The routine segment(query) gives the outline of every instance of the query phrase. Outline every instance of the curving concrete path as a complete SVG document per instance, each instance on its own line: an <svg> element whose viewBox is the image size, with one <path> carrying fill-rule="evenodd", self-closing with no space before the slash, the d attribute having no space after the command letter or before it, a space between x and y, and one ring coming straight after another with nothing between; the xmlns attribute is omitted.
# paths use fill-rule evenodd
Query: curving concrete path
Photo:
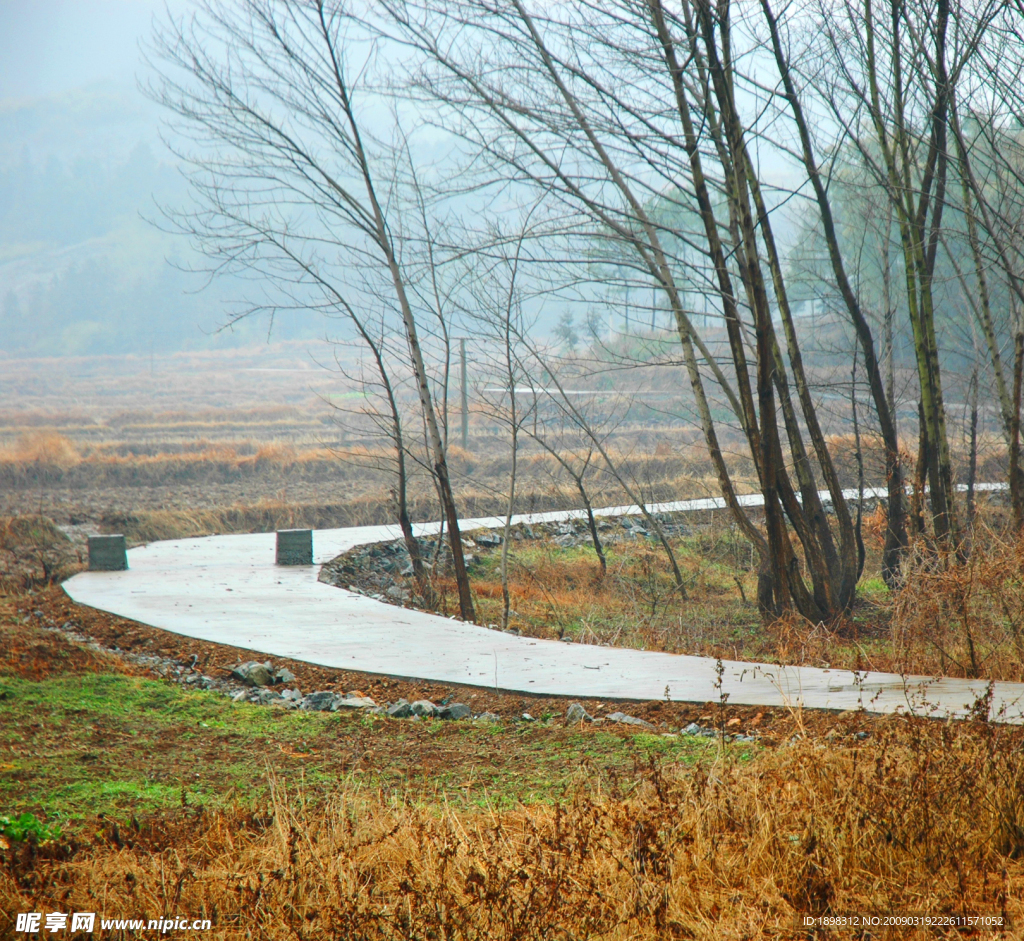
<svg viewBox="0 0 1024 941"><path fill-rule="evenodd" d="M731 704L865 710L963 717L987 690L987 682L874 673L858 676L848 671L724 661L720 685L714 659L531 639L379 602L318 582L319 565L355 546L400 538L396 526L367 526L314 532L314 566L279 567L274 564L275 534L229 535L159 542L130 550L127 572L83 572L63 584L74 601L182 635L251 649L270 655L369 673L478 686L532 694L615 700L718 701L724 692ZM1024 684L995 682L990 714L1001 721L1024 723ZM654 512L722 509L722 499L711 498L656 505ZM517 516L516 522L562 521L583 516L578 510ZM463 521L465 530L503 525L497 517ZM634 515L637 507L613 507L595 511L602 516ZM437 533L437 523L416 527L421 534ZM759 496L747 496L742 502L753 507L761 503ZM1002 489L998 484L979 487L988 490ZM865 495L885 496L879 489Z"/></svg>

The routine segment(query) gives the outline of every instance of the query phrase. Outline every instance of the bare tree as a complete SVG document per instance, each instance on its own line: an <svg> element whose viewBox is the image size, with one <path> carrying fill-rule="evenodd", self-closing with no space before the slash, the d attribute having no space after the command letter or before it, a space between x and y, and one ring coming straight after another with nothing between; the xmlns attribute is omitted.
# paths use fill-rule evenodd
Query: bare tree
<svg viewBox="0 0 1024 941"><path fill-rule="evenodd" d="M462 617L472 621L474 614L443 439L414 310L395 217L401 211L397 180L386 172L397 148L381 144L367 126L365 102L375 100L359 85L374 57L373 41L342 5L315 0L243 0L237 4L208 0L189 20L171 20L155 37L155 57L162 76L153 93L178 119L176 130L194 146L186 152L180 147L200 209L178 220L221 268L242 266L257 271L301 306L303 291L330 281L336 302L357 311L365 300L353 286L353 270L374 284L379 298L386 294L402 326L451 547Z"/></svg>
<svg viewBox="0 0 1024 941"><path fill-rule="evenodd" d="M479 277L469 295L474 302L473 319L495 340L499 350L497 368L499 379L497 399L489 401L486 391L483 396L492 416L505 424L509 431L509 478L500 557L500 574L503 604L501 626L503 630L508 628L511 606L509 583L509 552L512 520L517 494L517 482L520 438L524 425L530 418L530 406L521 404L520 385L525 375L518 348L519 339L524 332L521 290L519 280L524 244L528 236L530 216L528 212L518 233L511 237L491 232L489 253L496 258L484 277Z"/></svg>
<svg viewBox="0 0 1024 941"><path fill-rule="evenodd" d="M481 167L537 188L564 214L575 214L575 227L559 232L565 246L574 231L609 240L633 253L636 266L656 284L674 320L699 419L725 501L760 558L758 600L766 617L794 607L816 621L833 617L851 604L857 576L856 533L809 389L786 297L785 271L772 228L772 210L747 139L764 140L756 113L747 112L735 93L738 84L757 85L739 70L730 6L697 3L668 11L660 2L556 5L530 11L522 0L496 6L482 0L446 3L382 0L401 38L436 65L418 76L421 93L445 107L445 119L475 146ZM741 505L723 455L715 397L721 397L745 436L764 499L764 528ZM720 361L705 341L685 299L697 282L713 297L725 331L725 359ZM673 231L649 210L651 199L670 190L690 205L697 228ZM817 473L821 474L835 508L834 529L818 495ZM893 519L900 520L901 482L894 479ZM775 310L781 315L786 352L775 331Z"/></svg>
<svg viewBox="0 0 1024 941"><path fill-rule="evenodd" d="M856 7L819 2L817 9L822 27L815 31L816 40L801 76L818 104L826 109L844 137L854 144L861 162L892 205L900 234L908 318L913 338L920 402L920 461L927 478L934 534L941 542L958 548L961 542L956 513L937 326L937 274L945 228L960 196L979 294L976 312L991 353L1008 437L1012 423L1011 406L999 360L977 222L979 214L986 218L991 203L978 185L972 165L976 152L963 137L957 109L980 96L991 101L992 82L1007 68L986 59L1012 17L1004 0L969 3L946 0L912 3L868 2Z"/></svg>
<svg viewBox="0 0 1024 941"><path fill-rule="evenodd" d="M404 419L400 401L400 385L389 364L386 328L383 323L375 327L365 318L345 303L344 298L335 294L334 301L347 315L359 338L359 347L369 353L372 363L371 372L351 376L336 354L335 367L364 391L365 401L358 409L359 416L367 420L390 445L391 458L382 469L394 472L395 484L391 491L392 500L419 593L425 604L433 605L434 595L428 570L424 562L419 543L415 536L408 503L409 469L410 458L404 428ZM383 398L383 409L370 404L374 397ZM338 412L350 411L333 402L329 402ZM330 285L324 283L323 288L330 292ZM365 464L365 456L359 462Z"/></svg>

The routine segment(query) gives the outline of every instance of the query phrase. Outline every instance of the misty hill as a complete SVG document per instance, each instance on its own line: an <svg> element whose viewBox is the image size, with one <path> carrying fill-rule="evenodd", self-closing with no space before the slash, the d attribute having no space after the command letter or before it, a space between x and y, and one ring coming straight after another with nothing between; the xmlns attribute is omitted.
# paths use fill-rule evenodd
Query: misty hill
<svg viewBox="0 0 1024 941"><path fill-rule="evenodd" d="M226 280L203 289L204 277L182 270L201 265L183 238L166 234L145 220L159 218L159 205L181 205L189 199L185 185L159 137L159 114L156 107L131 87L105 84L50 98L0 102L0 351L30 355L74 355L207 348L249 342L266 336L268 324L254 321L227 333L213 334L245 291L243 284ZM275 339L315 337L322 325L296 316L275 322Z"/></svg>

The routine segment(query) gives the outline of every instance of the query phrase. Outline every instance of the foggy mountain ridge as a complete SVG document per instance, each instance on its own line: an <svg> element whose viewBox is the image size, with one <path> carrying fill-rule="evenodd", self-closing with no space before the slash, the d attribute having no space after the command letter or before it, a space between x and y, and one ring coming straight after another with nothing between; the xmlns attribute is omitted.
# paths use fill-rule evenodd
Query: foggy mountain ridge
<svg viewBox="0 0 1024 941"><path fill-rule="evenodd" d="M159 220L161 205L187 204L188 188L159 135L160 110L131 86L105 82L48 97L0 100L0 352L19 355L80 355L210 348L266 340L267 324L258 318L217 334L245 290L236 278L220 280L201 291L205 278L179 268L201 268L203 263L182 237L164 232L146 220ZM314 318L277 317L274 339L314 338L320 326Z"/></svg>

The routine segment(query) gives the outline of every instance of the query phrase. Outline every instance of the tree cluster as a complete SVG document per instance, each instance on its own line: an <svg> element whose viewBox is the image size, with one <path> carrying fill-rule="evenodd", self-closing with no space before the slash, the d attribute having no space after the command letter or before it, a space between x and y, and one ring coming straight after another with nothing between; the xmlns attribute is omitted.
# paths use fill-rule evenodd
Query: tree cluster
<svg viewBox="0 0 1024 941"><path fill-rule="evenodd" d="M176 115L181 154L201 209L176 220L221 270L255 271L274 296L251 307L317 309L346 323L366 354L397 473L396 510L424 592L429 581L405 506L406 462L419 461L433 476L446 525L463 618L474 617L449 466L449 396L457 335L490 343L488 407L510 431L511 468L524 437L562 458L589 507L582 472L596 460L647 513L570 383L581 337L568 301L585 306L591 343L602 344L604 316L639 295L685 373L691 403L722 498L758 557L758 606L767 619L793 610L814 621L829 621L850 608L865 559L859 515L842 483L810 360L817 300L844 325L850 344L845 356L868 396L853 418L877 431L884 451L887 516L881 574L893 585L914 532L951 560L968 552L970 521L957 496L948 418L950 351L970 324L975 415L982 381L997 391L1015 519L1024 524L1019 442L1024 359L1023 10L1018 0L803 0L780 5L771 0L562 0L538 5L522 0L210 0L193 19L169 22L155 40L156 96ZM907 351L917 412L917 479L906 461L907 422L897 413L896 349ZM742 441L764 503L755 513L742 500L722 442ZM560 352L533 331L528 313L561 302ZM682 591L686 588L656 518L650 514ZM953 292L966 307L967 319L948 314ZM553 435L550 416L571 435Z"/></svg>

